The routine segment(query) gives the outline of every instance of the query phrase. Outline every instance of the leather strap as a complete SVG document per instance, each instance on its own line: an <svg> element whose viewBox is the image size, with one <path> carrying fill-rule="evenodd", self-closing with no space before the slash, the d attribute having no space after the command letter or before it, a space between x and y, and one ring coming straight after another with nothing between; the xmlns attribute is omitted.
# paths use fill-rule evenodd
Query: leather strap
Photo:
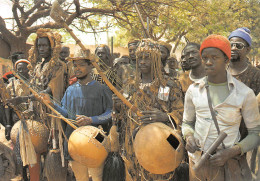
<svg viewBox="0 0 260 181"><path fill-rule="evenodd" d="M213 120L216 128L218 132L219 135L220 133L220 131L216 116L212 106L212 103L209 90L208 80L206 80L205 89L206 87L207 93L208 103L212 117ZM224 166L224 170L225 180L231 180L230 171L229 173L228 163L225 163ZM226 147L223 141L222 143L222 148L225 149Z"/></svg>
<svg viewBox="0 0 260 181"><path fill-rule="evenodd" d="M216 115L213 109L212 105L212 101L210 95L208 82L207 80L205 86L207 93L207 95L208 103L211 114L213 120L218 133L219 135L220 133L220 131L216 116ZM225 150L225 146L223 141L222 144L222 146Z"/></svg>

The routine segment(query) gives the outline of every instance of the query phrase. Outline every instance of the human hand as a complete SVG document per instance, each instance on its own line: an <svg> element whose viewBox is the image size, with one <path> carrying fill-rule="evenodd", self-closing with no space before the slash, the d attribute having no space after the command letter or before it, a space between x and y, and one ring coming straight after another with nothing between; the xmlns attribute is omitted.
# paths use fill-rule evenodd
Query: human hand
<svg viewBox="0 0 260 181"><path fill-rule="evenodd" d="M167 113L165 113L157 109L154 109L150 111L144 111L140 113L144 115L140 117L139 116L139 120L142 122L150 123L151 122L165 122L169 119Z"/></svg>
<svg viewBox="0 0 260 181"><path fill-rule="evenodd" d="M76 115L76 122L77 120L76 124L79 126L82 126L91 125L93 121L91 118L83 115Z"/></svg>
<svg viewBox="0 0 260 181"><path fill-rule="evenodd" d="M224 165L228 160L240 154L241 154L241 148L237 145L233 146L233 147L220 150L216 150L218 151L211 157L210 156L209 162L210 160L210 164L214 165L219 166L219 167Z"/></svg>
<svg viewBox="0 0 260 181"><path fill-rule="evenodd" d="M50 94L44 93L43 92L39 94L41 95L39 96L37 96L36 99L41 102L43 102L44 99L44 102L49 104L49 105L53 106L53 103L49 95Z"/></svg>
<svg viewBox="0 0 260 181"><path fill-rule="evenodd" d="M190 152L190 153L194 153L195 151L199 151L200 149L200 147L199 140L193 137L195 136L192 135L190 135L186 137L186 147L185 145L186 150Z"/></svg>

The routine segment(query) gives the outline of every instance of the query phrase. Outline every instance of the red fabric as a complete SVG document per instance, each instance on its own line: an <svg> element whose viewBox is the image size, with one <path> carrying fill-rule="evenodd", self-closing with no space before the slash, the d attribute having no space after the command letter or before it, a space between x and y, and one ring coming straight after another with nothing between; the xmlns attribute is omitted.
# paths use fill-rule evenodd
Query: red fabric
<svg viewBox="0 0 260 181"><path fill-rule="evenodd" d="M200 56L201 54L203 49L208 48L217 48L224 52L230 60L231 58L231 46L229 40L223 36L219 35L216 35L215 34L208 36L202 43L200 49Z"/></svg>
<svg viewBox="0 0 260 181"><path fill-rule="evenodd" d="M3 75L4 80L5 79L8 79L8 75L14 74L10 71L6 73Z"/></svg>
<svg viewBox="0 0 260 181"><path fill-rule="evenodd" d="M69 85L71 85L77 82L77 77L75 75L69 78Z"/></svg>
<svg viewBox="0 0 260 181"><path fill-rule="evenodd" d="M13 74L11 71L8 72L3 75L4 82L7 83L8 83L8 79L15 76Z"/></svg>

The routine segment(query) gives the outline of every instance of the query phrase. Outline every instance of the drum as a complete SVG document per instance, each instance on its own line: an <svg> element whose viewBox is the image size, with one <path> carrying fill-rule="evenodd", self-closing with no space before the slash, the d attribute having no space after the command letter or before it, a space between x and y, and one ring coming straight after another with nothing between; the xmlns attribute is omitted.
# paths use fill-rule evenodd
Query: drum
<svg viewBox="0 0 260 181"><path fill-rule="evenodd" d="M137 133L134 140L134 149L136 157L141 166L145 169L151 173L156 174L165 174L175 170L178 167L182 160L184 155L184 144L182 139L177 130L173 129L166 125L160 122L155 122L157 123L152 123L142 127Z"/></svg>
<svg viewBox="0 0 260 181"><path fill-rule="evenodd" d="M49 131L46 126L38 121L30 120L26 120L26 123L31 137L32 143L35 149L35 152L39 154L40 154L47 151L48 139L49 135ZM20 128L21 121L17 121L12 128L11 133L11 139L14 144L16 144L16 140L19 128Z"/></svg>
<svg viewBox="0 0 260 181"><path fill-rule="evenodd" d="M71 135L70 136L68 144L68 150L70 155L73 159L74 160L90 168L96 168L101 166L104 162L108 154L109 150L109 142L106 135L100 129L93 126L83 126L73 131Z"/></svg>

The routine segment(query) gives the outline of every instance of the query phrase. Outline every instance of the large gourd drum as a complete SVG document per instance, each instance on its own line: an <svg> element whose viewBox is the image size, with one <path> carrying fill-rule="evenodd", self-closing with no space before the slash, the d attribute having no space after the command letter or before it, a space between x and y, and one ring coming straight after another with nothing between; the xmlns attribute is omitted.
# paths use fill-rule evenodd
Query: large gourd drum
<svg viewBox="0 0 260 181"><path fill-rule="evenodd" d="M32 143L35 149L35 152L39 154L40 154L47 151L49 132L49 131L46 126L38 121L32 120L26 120L26 123L31 137ZM15 123L11 131L11 139L14 144L16 144L16 142L18 131L20 127L21 121L19 121Z"/></svg>
<svg viewBox="0 0 260 181"><path fill-rule="evenodd" d="M152 123L142 127L137 133L134 140L134 150L138 161L142 167L151 173L156 174L165 174L175 170L178 167L182 160L184 155L184 146L183 141L177 130L173 129L166 125L157 121L156 123Z"/></svg>
<svg viewBox="0 0 260 181"><path fill-rule="evenodd" d="M93 126L83 126L73 131L71 135L70 136L68 144L68 150L70 155L73 159L74 160L90 168L96 168L101 166L104 162L108 154L109 143L106 135L99 129Z"/></svg>

